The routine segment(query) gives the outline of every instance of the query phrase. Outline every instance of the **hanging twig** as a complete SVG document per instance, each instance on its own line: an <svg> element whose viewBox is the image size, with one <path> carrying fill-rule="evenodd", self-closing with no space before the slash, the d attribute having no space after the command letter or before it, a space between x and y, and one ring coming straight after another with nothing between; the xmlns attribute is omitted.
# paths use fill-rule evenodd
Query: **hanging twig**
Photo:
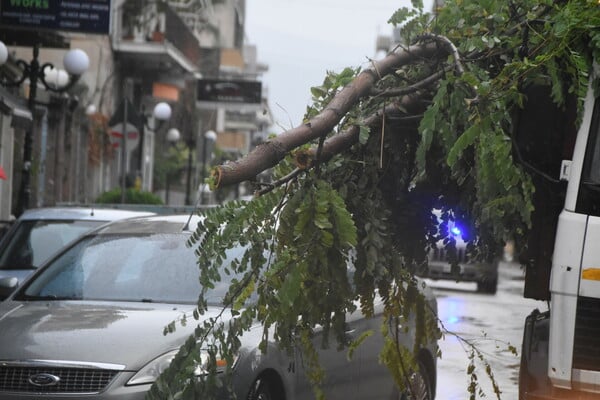
<svg viewBox="0 0 600 400"><path fill-rule="evenodd" d="M383 90L375 88L371 91L371 95L375 97L394 97L403 96L409 94L414 93L423 88L429 86L438 81L445 76L446 73L455 68L452 66L447 66L442 69L423 79L413 84L408 86Z"/></svg>

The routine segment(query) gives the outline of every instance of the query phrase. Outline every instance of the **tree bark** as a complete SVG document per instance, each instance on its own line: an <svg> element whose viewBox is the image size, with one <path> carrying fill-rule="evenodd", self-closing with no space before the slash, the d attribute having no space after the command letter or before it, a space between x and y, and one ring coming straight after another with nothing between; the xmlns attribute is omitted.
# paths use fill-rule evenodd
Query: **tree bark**
<svg viewBox="0 0 600 400"><path fill-rule="evenodd" d="M215 189L254 179L259 173L275 166L292 150L300 146L329 133L339 122L346 113L361 99L369 95L375 83L387 75L394 72L400 67L422 61L443 58L452 53L452 49L428 38L427 42L418 43L407 48L398 48L381 60L373 62L371 67L362 71L352 82L339 91L323 111L305 123L282 133L270 140L259 145L247 155L239 160L215 167L212 171L213 185Z"/></svg>
<svg viewBox="0 0 600 400"><path fill-rule="evenodd" d="M346 150L359 141L360 129L359 125L353 125L344 131L324 141L320 154L318 154L318 146L314 146L304 151L299 151L294 157L297 166L301 169L306 169L310 168L317 162L321 163L329 161L332 157ZM412 115L412 112L417 112L418 102L413 96L404 96L404 97L369 116L362 121L360 125L365 126L372 129L381 124L382 119L392 116L396 117L400 117Z"/></svg>

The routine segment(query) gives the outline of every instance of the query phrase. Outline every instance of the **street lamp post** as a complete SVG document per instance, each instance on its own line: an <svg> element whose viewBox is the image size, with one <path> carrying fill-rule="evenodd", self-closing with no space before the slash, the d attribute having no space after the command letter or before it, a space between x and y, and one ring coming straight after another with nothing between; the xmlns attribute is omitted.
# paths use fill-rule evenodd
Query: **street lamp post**
<svg viewBox="0 0 600 400"><path fill-rule="evenodd" d="M217 138L217 134L212 130L205 131L203 138L203 156L201 172L200 189L200 193L199 197L198 204L202 204L204 200L204 191L207 165L207 159L209 155L208 151L208 146L209 142L211 143L215 142Z"/></svg>
<svg viewBox="0 0 600 400"><path fill-rule="evenodd" d="M61 75L59 71L54 69L53 64L49 63L40 64L38 60L39 54L39 44L33 46L33 59L28 63L20 59L15 61L21 72L21 77L15 81L3 81L4 86L20 86L27 78L29 81L28 108L34 116L38 81L42 84L46 90L59 93L64 92L71 88L89 67L89 58L83 50L73 49L66 53L63 60L64 67L69 75L68 81L62 86L60 81ZM19 201L17 205L16 217L30 207L31 193L30 185L33 141L33 124L25 130L23 150L23 164L20 189L19 190ZM8 52L4 43L0 42L0 66L8 60ZM51 80L50 75L55 75Z"/></svg>
<svg viewBox="0 0 600 400"><path fill-rule="evenodd" d="M190 195L191 193L191 187L192 165L192 153L195 146L195 141L191 138L186 142L186 146L188 151L187 169L186 184L186 188L184 204L189 206L191 203Z"/></svg>
<svg viewBox="0 0 600 400"><path fill-rule="evenodd" d="M169 147L173 146L179 140L181 135L180 134L179 130L175 128L172 128L168 130L167 135L167 140L169 144ZM170 183L169 174L169 170L168 168L166 172L165 193L165 201L166 205L169 205Z"/></svg>
<svg viewBox="0 0 600 400"><path fill-rule="evenodd" d="M121 146L121 203L124 204L126 200L127 162L127 140L128 130L127 126L128 122L128 113L134 110L128 110L128 102L126 99L123 103L121 127L122 131L120 148ZM170 105L165 102L159 102L154 107L152 115L154 119L162 123L170 119L172 111ZM144 142L145 130L155 128L148 125L147 117L143 116L143 122L140 144L140 155L139 159L140 173L142 168L144 148Z"/></svg>
<svg viewBox="0 0 600 400"><path fill-rule="evenodd" d="M139 164L138 166L140 175L142 179L142 187L145 191L150 189L151 172L149 175L146 166L147 159L146 152L147 131L152 131L155 135L165 127L167 120L170 120L172 113L172 107L166 102L160 102L155 105L152 113L153 123L149 125L150 118L146 116L142 108L143 123L139 147Z"/></svg>

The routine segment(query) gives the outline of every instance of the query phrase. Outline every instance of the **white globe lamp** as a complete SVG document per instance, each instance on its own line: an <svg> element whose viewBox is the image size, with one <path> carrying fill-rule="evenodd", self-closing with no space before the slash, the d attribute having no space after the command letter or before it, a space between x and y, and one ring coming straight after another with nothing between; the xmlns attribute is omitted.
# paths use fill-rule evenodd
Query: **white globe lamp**
<svg viewBox="0 0 600 400"><path fill-rule="evenodd" d="M66 70L69 74L78 76L83 74L89 67L89 63L90 63L88 55L84 51L80 49L73 49L68 51L65 55L63 59L63 63Z"/></svg>
<svg viewBox="0 0 600 400"><path fill-rule="evenodd" d="M45 74L44 80L54 88L59 89L65 87L69 82L69 75L65 70L52 67L53 68L48 68L44 70L44 76Z"/></svg>
<svg viewBox="0 0 600 400"><path fill-rule="evenodd" d="M179 130L175 128L170 128L167 133L167 140L169 143L173 143L177 142L180 138L181 136Z"/></svg>
<svg viewBox="0 0 600 400"><path fill-rule="evenodd" d="M212 130L209 130L205 132L204 136L206 140L213 141L213 142L216 141L217 137L217 136L216 132Z"/></svg>
<svg viewBox="0 0 600 400"><path fill-rule="evenodd" d="M90 116L96 113L97 109L97 107L93 104L89 104L86 108L85 112L86 114L86 115Z"/></svg>
<svg viewBox="0 0 600 400"><path fill-rule="evenodd" d="M172 112L172 110L169 104L165 102L158 102L154 108L153 113L155 119L165 121L170 119Z"/></svg>

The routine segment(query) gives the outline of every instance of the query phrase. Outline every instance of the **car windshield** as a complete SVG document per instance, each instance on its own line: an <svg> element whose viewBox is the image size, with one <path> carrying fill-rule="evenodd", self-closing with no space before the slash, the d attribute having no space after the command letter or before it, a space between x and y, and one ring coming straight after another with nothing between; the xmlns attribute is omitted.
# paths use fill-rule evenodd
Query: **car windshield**
<svg viewBox="0 0 600 400"><path fill-rule="evenodd" d="M31 300L40 299L59 299L150 302L157 303L196 303L200 292L199 273L196 256L193 249L186 245L187 236L183 234L167 234L133 235L107 235L86 237L56 259L32 280L20 297ZM220 303L228 288L230 279L225 275L223 279L206 297L214 303Z"/></svg>
<svg viewBox="0 0 600 400"><path fill-rule="evenodd" d="M95 227L105 223L105 221L85 220L24 220L19 223L3 243L0 252L0 269L6 270L11 269L28 269L37 268L51 256L65 245Z"/></svg>

